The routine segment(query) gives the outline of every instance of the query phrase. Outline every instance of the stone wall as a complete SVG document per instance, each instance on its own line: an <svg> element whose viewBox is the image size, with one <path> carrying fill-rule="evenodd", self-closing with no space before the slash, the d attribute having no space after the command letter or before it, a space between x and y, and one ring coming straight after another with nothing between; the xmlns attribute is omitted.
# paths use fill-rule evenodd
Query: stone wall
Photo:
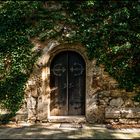
<svg viewBox="0 0 140 140"><path fill-rule="evenodd" d="M133 100L133 97L136 95L135 92L126 92L125 90L121 89L118 88L118 84L117 81L110 76L109 75L104 69L104 66L102 65L98 66L100 67L94 66L91 85L93 90L96 91L96 105L98 109L97 108L96 114L93 114L96 116L97 122L110 123L128 123L126 124L135 123L139 123L140 117L140 103Z"/></svg>
<svg viewBox="0 0 140 140"><path fill-rule="evenodd" d="M70 29L66 32L65 30L65 35L61 36L55 40L45 40L44 42L40 42L37 38L31 40L35 47L34 47L32 51L37 52L41 50L42 54L37 61L34 66L33 71L26 85L25 96L24 103L22 107L17 113L16 117L12 120L19 121L35 122L38 121L49 121L50 115L50 94L51 90L49 86L50 80L50 65L53 58L56 54L62 51L68 50L72 50L77 52L84 58L86 65L86 86L85 84L86 92L86 96L85 98L86 102L85 106L86 110L85 118L87 122L94 123L140 123L140 103L133 101L133 97L135 96L135 92L127 92L123 89L119 89L117 81L110 76L104 69L103 65L96 66L96 60L88 60L87 53L86 49L80 44L67 44L63 38L70 36L75 33ZM50 1L51 6L44 2L44 6L47 8L54 9L60 9L62 5L56 5L56 2ZM62 24L58 24L55 28L56 30L60 30L63 28L67 28L67 26ZM0 114L6 114L6 111L0 109Z"/></svg>
<svg viewBox="0 0 140 140"><path fill-rule="evenodd" d="M139 123L140 117L140 103L133 100L133 97L136 95L135 92L127 92L123 89L120 89L119 90L117 81L112 78L108 73L104 71L104 66L100 66L99 68L101 72L102 73L98 75L100 76L96 76L99 74L94 75L93 78L93 84L92 82L93 88L98 88L99 90L97 94L98 98L98 106L102 111L104 122L109 123L125 123L129 124L134 123ZM98 84L95 84L96 83Z"/></svg>
<svg viewBox="0 0 140 140"><path fill-rule="evenodd" d="M135 96L135 92L127 92L123 89L119 89L117 81L110 76L104 69L103 65L96 66L96 60L91 60L93 61L88 60L85 48L78 44L61 44L55 40L47 41L43 43L40 42L36 39L33 40L35 46L34 51L36 51L41 48L42 54L36 63L34 67L33 73L31 75L29 80L28 80L25 97L24 111L20 111L18 112L16 120L26 120L29 122L34 122L38 121L45 122L49 121L50 115L50 94L51 90L49 86L50 78L49 80L50 75L50 71L49 67L52 59L58 53L65 50L73 50L80 53L84 59L86 63L86 86L85 84L86 90L86 106L85 104L86 109L86 113L85 117L87 122L94 123L139 123L140 115L140 103L133 101L133 97ZM24 113L26 117L21 117Z"/></svg>
<svg viewBox="0 0 140 140"><path fill-rule="evenodd" d="M86 102L85 106L86 110L85 118L87 122L94 123L129 123L127 124L134 123L140 123L140 103L133 101L133 97L135 96L135 92L127 92L123 89L119 89L117 81L110 76L104 69L103 65L96 66L96 60L88 60L86 49L80 44L61 44L55 40L46 41L42 43L36 39L31 40L35 46L32 51L36 51L41 50L42 54L37 61L34 66L33 71L26 85L25 95L25 99L22 108L18 111L16 117L12 120L17 121L37 122L36 121L44 122L48 122L50 117L50 94L51 90L49 85L50 81L50 65L52 60L55 55L62 51L67 50L72 50L77 52L81 54L84 59L86 63L86 86L85 84L86 92L86 96L85 98ZM1 109L0 112L4 114Z"/></svg>

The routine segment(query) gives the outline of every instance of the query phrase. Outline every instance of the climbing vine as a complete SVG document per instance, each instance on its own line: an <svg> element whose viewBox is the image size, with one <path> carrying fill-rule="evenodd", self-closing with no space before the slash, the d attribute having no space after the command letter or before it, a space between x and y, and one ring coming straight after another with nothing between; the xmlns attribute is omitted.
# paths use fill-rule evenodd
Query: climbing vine
<svg viewBox="0 0 140 140"><path fill-rule="evenodd" d="M101 63L105 65L105 69L119 82L121 88L131 91L135 90L138 93L140 93L140 55L140 34L139 30L140 26L140 1L118 1L112 0L108 1L90 0L72 1L68 0L62 1L47 1L4 1L0 2L0 100L1 104L9 110L15 113L19 109L22 102L26 82L32 70L34 64L39 54L32 51L33 45L30 41L32 37L38 37L42 41L49 39L56 39L60 42L66 42L70 43L79 42L83 44L87 48L89 59L96 58L99 65ZM140 101L140 94L135 99Z"/></svg>

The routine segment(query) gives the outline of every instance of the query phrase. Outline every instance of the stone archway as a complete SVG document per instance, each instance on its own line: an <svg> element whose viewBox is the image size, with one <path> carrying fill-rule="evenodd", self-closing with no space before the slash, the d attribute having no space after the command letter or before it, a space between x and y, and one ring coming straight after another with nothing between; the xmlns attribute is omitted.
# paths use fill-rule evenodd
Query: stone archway
<svg viewBox="0 0 140 140"><path fill-rule="evenodd" d="M132 101L132 95L134 98L135 93L131 92L127 92L123 90L118 88L118 84L116 80L111 77L104 69L103 65L97 65L95 59L91 60L88 59L86 49L80 44L60 44L56 40L45 44L37 43L39 42L34 42L35 46L34 51L38 51L41 47L42 53L35 65L32 73L27 83L27 86L25 92L25 102L22 108L17 112L17 116L16 121L23 120L25 121L26 119L30 122L40 121L45 122L51 121L58 122L79 122L86 121L92 123L102 123L106 122L108 123L115 122L126 123L132 122L132 118L134 118L136 123L140 122L139 121L140 103ZM86 70L85 83L85 112L84 116L77 116L79 117L71 116L51 116L50 111L50 101L51 95L50 79L51 69L50 71L51 63L56 55L65 51L72 51L78 53L84 59L85 63Z"/></svg>
<svg viewBox="0 0 140 140"><path fill-rule="evenodd" d="M51 68L51 64L55 57L61 53L70 51L73 52L77 53L80 57L81 56L84 61L85 61L85 57L83 53L81 52L80 54L79 47L75 46L77 45L63 44L65 45L60 45L55 47L55 48L51 50L49 62L49 67L48 65L49 69L51 75L50 66ZM53 119L52 119L50 111L51 103L50 104L48 108L49 109L48 112L48 116L49 120L53 121L56 120L55 121L62 121L62 119L66 121L72 121L76 119L77 118L73 118L74 116L73 114L71 119L71 117L69 117L69 119L67 115L67 120L64 116L66 115L59 117L57 116L57 120L56 119L54 116L55 119ZM84 101L84 114L80 114L83 115L85 115L85 107L86 105ZM84 95L84 99L86 98ZM87 86L85 85L84 85L85 87ZM51 94L51 91L50 92ZM51 95L50 96L51 98ZM51 102L51 99L50 100ZM84 117L85 119L85 116Z"/></svg>
<svg viewBox="0 0 140 140"><path fill-rule="evenodd" d="M28 83L27 84L28 89L26 93L27 107L28 113L27 111L28 116L28 120L37 121L35 120L42 121L72 121L86 121L91 122L93 123L101 120L102 121L104 117L104 108L99 106L98 102L99 100L98 91L99 93L100 88L96 80L94 84L93 80L95 76L97 79L102 72L102 69L99 69L96 65L96 61L94 60L90 61L87 56L87 52L85 47L84 47L80 44L60 44L56 41L49 43L48 43L44 45L45 46L40 49L42 49L42 53L35 65L35 67L30 79ZM58 116L53 118L50 113L50 95L51 91L50 84L50 76L51 72L50 71L51 63L55 56L61 52L65 52L63 51L71 51L75 52L81 56L85 62L85 72L86 70L85 77L85 112L83 117L79 117L77 118L73 116L69 117L59 117L59 119L58 120ZM35 42L35 48L39 48L37 45L39 44Z"/></svg>
<svg viewBox="0 0 140 140"><path fill-rule="evenodd" d="M92 62L88 60L87 53L86 49L81 45L79 44L60 44L62 45L57 45L53 47L50 48L52 49L45 49L44 47L44 51L41 59L39 60L41 65L43 65L42 72L42 86L43 92L42 90L42 95L40 95L38 103L38 116L37 114L38 120L42 119L42 115L40 114L43 114L43 118L46 120L52 118L50 112L50 95L51 91L50 86L50 69L51 63L55 56L61 52L68 51L72 51L78 53L84 59L86 67L85 86L85 113L84 120L88 121L93 120L95 121L95 119L93 119L93 115L90 114L96 114L93 107L96 107L96 111L97 113L97 106L96 106L97 96L94 96L93 94L92 85L91 87L93 69L95 64L95 61L92 61ZM39 106L42 104L46 106L46 110L42 109ZM63 120L67 121L67 120L63 118ZM70 120L72 118L69 118L69 122ZM45 113L42 112L47 112Z"/></svg>
<svg viewBox="0 0 140 140"><path fill-rule="evenodd" d="M77 121L75 122L87 121L91 123L115 122L122 123L131 123L133 117L133 122L138 123L139 121L140 103L132 101L132 98L137 94L134 92L127 92L124 90L118 88L118 82L109 75L104 69L104 65L96 65L96 59L90 60L88 58L86 49L80 44L60 44L56 41L52 41L41 43L43 42L33 42L35 46L33 49L35 52L40 50L42 51L41 55L38 60L34 66L33 71L27 83L25 94L25 98L23 106L17 113L16 120L19 121L23 120L24 122L26 119L30 122L40 121L45 122L52 121L56 122L57 121L66 122ZM75 116L66 117L68 116L62 117L53 118L50 114L50 95L51 91L50 84L50 71L51 63L54 57L61 52L65 51L73 51L81 55L85 62L86 71L85 82L85 113L84 117L80 117L76 118Z"/></svg>

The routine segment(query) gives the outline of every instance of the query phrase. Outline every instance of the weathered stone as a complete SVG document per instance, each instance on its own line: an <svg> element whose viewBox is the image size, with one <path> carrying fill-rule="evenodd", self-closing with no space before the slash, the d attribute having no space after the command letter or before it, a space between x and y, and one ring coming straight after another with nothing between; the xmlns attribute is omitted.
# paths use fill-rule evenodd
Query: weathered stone
<svg viewBox="0 0 140 140"><path fill-rule="evenodd" d="M109 90L109 82L107 81L103 81L102 87L101 88L106 91Z"/></svg>
<svg viewBox="0 0 140 140"><path fill-rule="evenodd" d="M102 74L102 69L99 67L95 65L93 68L93 72L96 73L97 76L101 76Z"/></svg>
<svg viewBox="0 0 140 140"><path fill-rule="evenodd" d="M45 100L45 97L44 96L40 96L38 100L38 106L37 106L37 120L43 120L48 118L48 112L49 110L47 108L49 108L48 104L47 99ZM48 98L46 97L46 98Z"/></svg>
<svg viewBox="0 0 140 140"><path fill-rule="evenodd" d="M132 98L136 96L136 93L132 92L128 92L126 93L128 97Z"/></svg>
<svg viewBox="0 0 140 140"><path fill-rule="evenodd" d="M124 108L122 109L121 110L121 117L124 118L133 118L131 119L136 118L140 118L140 108Z"/></svg>
<svg viewBox="0 0 140 140"><path fill-rule="evenodd" d="M98 116L97 122L100 123L104 123L105 117L105 107L102 105L101 104L98 108L96 115L97 116Z"/></svg>
<svg viewBox="0 0 140 140"><path fill-rule="evenodd" d="M134 102L135 107L136 106L140 105L140 103L138 102Z"/></svg>
<svg viewBox="0 0 140 140"><path fill-rule="evenodd" d="M36 98L30 97L28 98L27 99L27 108L34 108L32 109L36 108Z"/></svg>
<svg viewBox="0 0 140 140"><path fill-rule="evenodd" d="M89 94L91 98L93 95L97 95L97 97L99 97L98 94L99 93L103 90L99 87L92 89L89 93L91 94Z"/></svg>
<svg viewBox="0 0 140 140"><path fill-rule="evenodd" d="M119 119L119 123L124 124L137 124L138 122L138 120L136 119Z"/></svg>
<svg viewBox="0 0 140 140"><path fill-rule="evenodd" d="M104 105L105 107L106 103L105 100L99 100L99 104L102 105Z"/></svg>
<svg viewBox="0 0 140 140"><path fill-rule="evenodd" d="M109 90L113 90L118 88L118 83L109 82Z"/></svg>
<svg viewBox="0 0 140 140"><path fill-rule="evenodd" d="M93 76L92 81L92 88L102 87L101 78L100 76Z"/></svg>
<svg viewBox="0 0 140 140"><path fill-rule="evenodd" d="M83 116L77 116L79 117L75 116L69 116L71 117L67 116L63 116L59 117L55 116L52 116L47 119L49 120L43 120L42 122L48 121L49 122L57 122L61 123L59 122L65 123L63 122L67 123L65 122L72 123L77 123L77 124L81 123L85 123L86 122L86 118Z"/></svg>
<svg viewBox="0 0 140 140"><path fill-rule="evenodd" d="M134 105L132 100L130 99L129 99L125 101L124 106L125 107L133 107Z"/></svg>
<svg viewBox="0 0 140 140"><path fill-rule="evenodd" d="M139 118L137 122L138 122L139 125L140 123L140 119Z"/></svg>
<svg viewBox="0 0 140 140"><path fill-rule="evenodd" d="M105 123L112 124L118 124L118 120L119 122L118 118L117 120L113 119L110 119L106 118L105 121Z"/></svg>
<svg viewBox="0 0 140 140"><path fill-rule="evenodd" d="M105 98L103 97L109 97L110 95L110 91L104 91L106 90L99 92L99 97Z"/></svg>
<svg viewBox="0 0 140 140"><path fill-rule="evenodd" d="M115 108L106 108L105 111L105 118L109 119L108 118L110 119L119 118L121 117L120 110L121 109Z"/></svg>
<svg viewBox="0 0 140 140"><path fill-rule="evenodd" d="M59 40L46 40L43 42L38 41L36 38L30 41L32 41L35 46L32 51L35 52L41 51L42 52L41 56L37 60L32 73L27 83L25 93L26 105L24 106L25 110L19 110L16 115L23 116L20 114L28 114L28 122L37 121L47 121L50 116L50 103L52 99L50 97L51 90L50 85L51 70L50 69L51 63L54 57L60 52L65 51L69 51L67 50L78 52L82 56L85 61L86 65L85 88L86 89L85 94L85 115L86 121L93 123L102 123L104 122L119 123L119 120L127 123L127 119L133 123L134 122L130 120L134 120L139 119L139 111L131 108L140 107L140 103L135 102L131 100L135 94L131 92L127 92L124 90L118 88L118 84L116 80L111 77L108 73L104 71L104 65L96 66L96 59L92 60L88 60L87 53L86 49L80 44L65 44L60 44ZM63 23L55 26L55 30L60 31L63 27ZM66 32L65 36L69 37L71 30ZM124 109L124 107L130 107L131 111L128 109ZM16 120L23 119L27 119L20 117ZM61 39L64 37L60 37L60 41ZM65 119L64 121L70 121Z"/></svg>
<svg viewBox="0 0 140 140"><path fill-rule="evenodd" d="M97 120L95 112L96 113L98 111L98 107L96 103L97 102L91 102L90 100L87 104L87 108L86 106L87 110L87 115L86 113L87 117L87 121L90 122L96 122L96 118Z"/></svg>
<svg viewBox="0 0 140 140"><path fill-rule="evenodd" d="M107 98L105 98L105 102L108 103L109 99Z"/></svg>
<svg viewBox="0 0 140 140"><path fill-rule="evenodd" d="M121 97L122 96L122 92L121 91L116 89L117 90L111 90L111 96L114 97Z"/></svg>
<svg viewBox="0 0 140 140"><path fill-rule="evenodd" d="M26 113L24 114L17 114L15 118L16 122L23 121L27 121L28 119L28 114Z"/></svg>
<svg viewBox="0 0 140 140"><path fill-rule="evenodd" d="M28 109L28 120L35 121L36 121L36 110L34 109Z"/></svg>
<svg viewBox="0 0 140 140"><path fill-rule="evenodd" d="M108 79L110 77L108 72L104 71L102 71L102 76L105 80L107 78Z"/></svg>
<svg viewBox="0 0 140 140"><path fill-rule="evenodd" d="M8 112L8 110L0 108L0 115L5 114L9 113Z"/></svg>
<svg viewBox="0 0 140 140"><path fill-rule="evenodd" d="M110 102L110 106L115 107L119 107L117 108L121 107L124 102L122 99L123 98L118 98L116 99L112 99Z"/></svg>
<svg viewBox="0 0 140 140"><path fill-rule="evenodd" d="M17 114L27 114L27 111L26 102L24 102L20 109L15 113Z"/></svg>
<svg viewBox="0 0 140 140"><path fill-rule="evenodd" d="M35 98L39 97L38 96L38 93L37 88L35 88L31 90L31 96Z"/></svg>

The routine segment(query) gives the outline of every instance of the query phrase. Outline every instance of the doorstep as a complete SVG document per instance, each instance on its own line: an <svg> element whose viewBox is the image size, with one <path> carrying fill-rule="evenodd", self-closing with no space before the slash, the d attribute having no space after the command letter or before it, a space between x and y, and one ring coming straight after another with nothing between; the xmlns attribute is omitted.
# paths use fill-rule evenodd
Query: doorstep
<svg viewBox="0 0 140 140"><path fill-rule="evenodd" d="M75 123L85 123L86 121L86 120L85 116L51 116L48 118L48 122L58 122L63 123L61 122Z"/></svg>

